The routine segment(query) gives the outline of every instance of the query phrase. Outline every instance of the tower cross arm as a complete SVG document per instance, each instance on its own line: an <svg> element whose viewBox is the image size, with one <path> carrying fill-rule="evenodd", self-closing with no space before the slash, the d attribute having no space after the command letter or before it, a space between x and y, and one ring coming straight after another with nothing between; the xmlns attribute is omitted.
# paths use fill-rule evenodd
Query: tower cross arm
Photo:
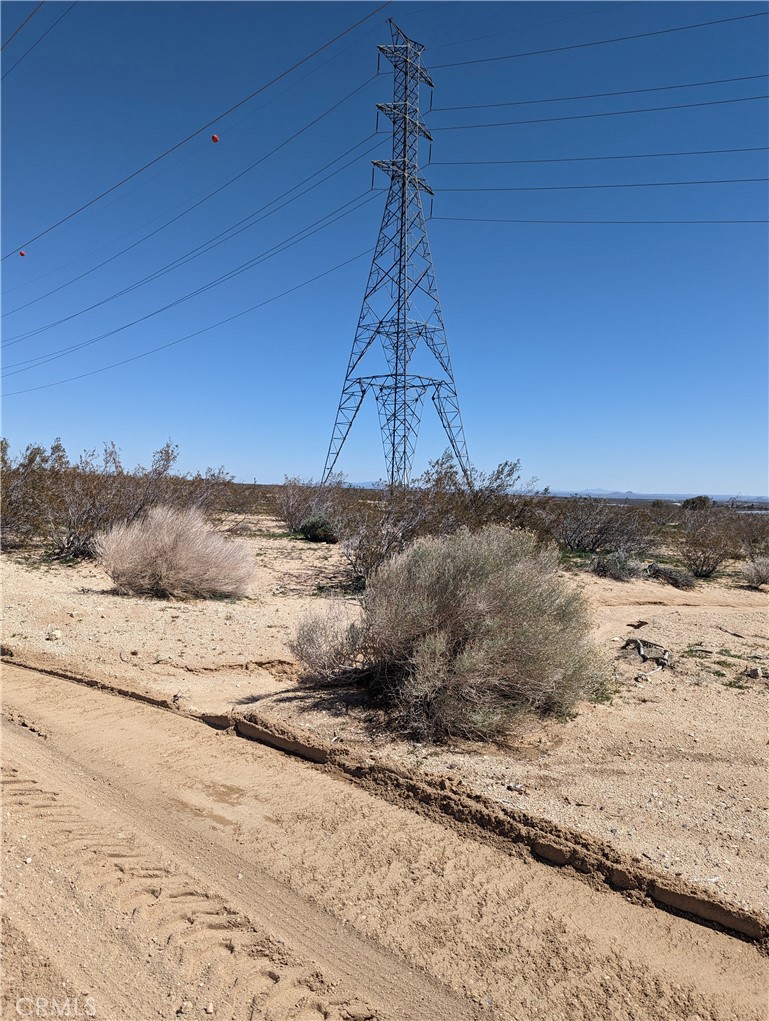
<svg viewBox="0 0 769 1021"><path fill-rule="evenodd" d="M408 104L402 103L376 103L377 109L388 117L391 121L404 120L409 130L414 130L431 142L433 137L420 119L409 110Z"/></svg>
<svg viewBox="0 0 769 1021"><path fill-rule="evenodd" d="M419 57L424 47L413 40L404 45L391 45L383 44L378 46L378 50L390 61L398 71L408 66L409 76L417 79L429 87L434 89L434 83L426 71L419 62Z"/></svg>
<svg viewBox="0 0 769 1021"><path fill-rule="evenodd" d="M400 162L392 160L373 160L372 165L384 171L392 177L403 175L407 177L409 182L421 190L432 196L435 194L424 178L419 177L417 173L412 173L408 166L404 167Z"/></svg>

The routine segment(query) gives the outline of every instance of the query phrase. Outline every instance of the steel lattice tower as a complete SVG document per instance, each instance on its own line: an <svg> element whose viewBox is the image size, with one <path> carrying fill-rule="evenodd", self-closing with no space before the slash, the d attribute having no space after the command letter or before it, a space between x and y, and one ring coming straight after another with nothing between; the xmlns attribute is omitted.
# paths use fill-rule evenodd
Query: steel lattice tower
<svg viewBox="0 0 769 1021"><path fill-rule="evenodd" d="M408 484L425 394L430 394L461 470L467 476L469 467L465 439L433 267L420 193L434 194L419 172L419 138L433 141L419 114L420 85L435 87L420 61L424 46L411 40L390 20L392 43L377 48L394 65L394 102L377 104L377 109L392 121L392 159L372 162L391 177L388 194L323 473L323 482L329 478L368 390L373 390L377 400L389 485ZM443 373L438 378L409 374L409 362L420 340L424 340ZM363 357L377 339L382 346L390 372L377 375L357 375Z"/></svg>

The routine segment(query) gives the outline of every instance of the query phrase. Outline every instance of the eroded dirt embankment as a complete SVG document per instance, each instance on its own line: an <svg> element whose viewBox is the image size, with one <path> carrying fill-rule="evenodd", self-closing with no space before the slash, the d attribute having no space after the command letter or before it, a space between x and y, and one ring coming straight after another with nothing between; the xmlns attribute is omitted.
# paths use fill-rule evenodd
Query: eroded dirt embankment
<svg viewBox="0 0 769 1021"><path fill-rule="evenodd" d="M216 1016L299 1019L491 1017L499 1021L595 1019L757 1019L764 1015L766 992L765 960L751 943L625 899L607 887L597 888L480 837L482 820L470 817L447 827L429 814L447 808L430 801L453 792L395 785L390 802L328 772L330 766L306 763L184 717L63 680L5 666L7 780L12 792L6 803L6 870L10 877L7 907L12 926L66 978L110 1006L112 1017L177 1016L180 1006L202 1017L210 1005ZM383 790L376 767L358 778ZM422 803L426 816L392 802ZM132 989L130 1010L120 989Z"/></svg>

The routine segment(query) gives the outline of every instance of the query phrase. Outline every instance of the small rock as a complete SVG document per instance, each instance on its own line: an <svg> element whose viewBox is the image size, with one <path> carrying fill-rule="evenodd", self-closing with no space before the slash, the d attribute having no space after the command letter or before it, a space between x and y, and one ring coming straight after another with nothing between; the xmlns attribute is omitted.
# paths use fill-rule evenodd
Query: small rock
<svg viewBox="0 0 769 1021"><path fill-rule="evenodd" d="M32 858L30 857L25 857L23 860L25 864L29 864L32 862Z"/></svg>
<svg viewBox="0 0 769 1021"><path fill-rule="evenodd" d="M177 1016L183 1015L185 1012L189 1012L192 1008L192 1004L190 1000L185 1000L177 1010L176 1013Z"/></svg>
<svg viewBox="0 0 769 1021"><path fill-rule="evenodd" d="M46 641L55 641L61 639L61 631L58 629L49 629L46 636Z"/></svg>
<svg viewBox="0 0 769 1021"><path fill-rule="evenodd" d="M214 1008L213 1004L210 1002L206 1005L205 1009L205 1013L211 1015L214 1013Z"/></svg>

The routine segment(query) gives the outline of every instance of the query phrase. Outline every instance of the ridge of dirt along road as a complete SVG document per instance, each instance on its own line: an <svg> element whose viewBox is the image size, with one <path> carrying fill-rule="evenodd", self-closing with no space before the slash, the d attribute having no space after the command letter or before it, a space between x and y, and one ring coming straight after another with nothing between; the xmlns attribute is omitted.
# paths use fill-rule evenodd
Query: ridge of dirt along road
<svg viewBox="0 0 769 1021"><path fill-rule="evenodd" d="M767 1013L766 961L754 945L592 887L562 872L482 843L269 748L233 740L192 720L49 676L5 665L3 798L4 876L4 1017L15 1017L36 999L66 1003L105 1021L200 1017L274 1021L350 1021L354 1019L556 1021L586 1018L609 1021L757 1021Z"/></svg>

